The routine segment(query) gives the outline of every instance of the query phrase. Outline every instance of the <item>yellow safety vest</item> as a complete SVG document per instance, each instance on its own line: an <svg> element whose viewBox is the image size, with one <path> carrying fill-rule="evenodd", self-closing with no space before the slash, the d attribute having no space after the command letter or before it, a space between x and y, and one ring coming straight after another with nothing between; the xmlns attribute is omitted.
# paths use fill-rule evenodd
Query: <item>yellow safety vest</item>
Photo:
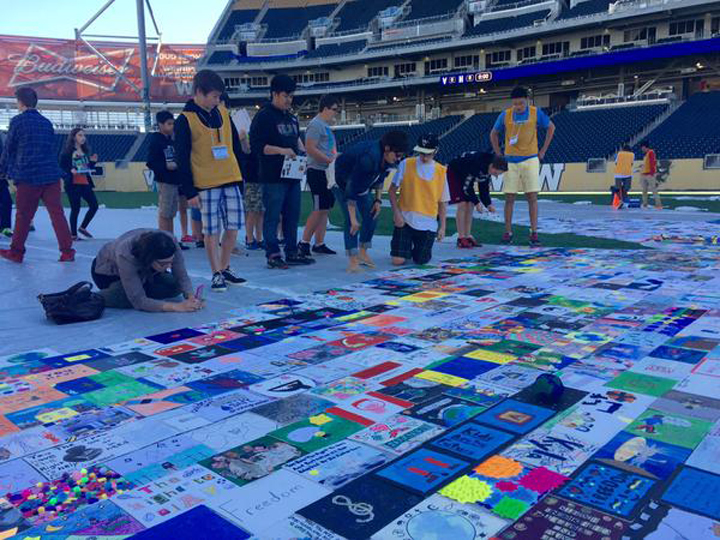
<svg viewBox="0 0 720 540"><path fill-rule="evenodd" d="M615 175L618 176L627 177L632 176L632 169L635 157L633 152L626 151L622 151L618 153L616 162L615 171Z"/></svg>
<svg viewBox="0 0 720 540"><path fill-rule="evenodd" d="M191 167L195 187L201 189L207 189L242 181L242 175L233 151L231 119L226 107L218 107L223 123L221 128L210 128L204 125L196 113L187 111L181 113L187 120L190 128L192 144L191 157ZM227 146L227 159L215 159L213 152L213 146Z"/></svg>
<svg viewBox="0 0 720 540"><path fill-rule="evenodd" d="M513 116L513 107L506 110L504 119L505 123L505 154L509 156L519 156L523 157L537 155L538 151L537 124L537 108L533 106L528 106L529 109L528 120L522 123L515 123ZM514 138L518 139L512 144Z"/></svg>
<svg viewBox="0 0 720 540"><path fill-rule="evenodd" d="M432 180L427 180L420 177L417 170L418 158L413 157L406 160L404 175L402 180L399 204L401 210L419 213L431 217L436 217L438 213L438 203L442 200L445 184L446 167L436 162Z"/></svg>

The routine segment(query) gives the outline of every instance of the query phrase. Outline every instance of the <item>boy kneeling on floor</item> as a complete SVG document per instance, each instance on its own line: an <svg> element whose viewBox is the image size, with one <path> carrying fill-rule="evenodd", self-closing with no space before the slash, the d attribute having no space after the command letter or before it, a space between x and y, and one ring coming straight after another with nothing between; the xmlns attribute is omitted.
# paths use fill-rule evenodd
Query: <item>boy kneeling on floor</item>
<svg viewBox="0 0 720 540"><path fill-rule="evenodd" d="M434 160L440 143L437 135L431 133L421 136L414 150L418 156L405 159L400 164L389 189L389 197L392 207L395 226L391 243L391 256L393 265L401 265L410 259L416 264L425 264L432 259L432 249L435 239L441 242L445 235L446 225L447 203L450 199L446 175L446 167ZM396 192L402 186L400 195Z"/></svg>

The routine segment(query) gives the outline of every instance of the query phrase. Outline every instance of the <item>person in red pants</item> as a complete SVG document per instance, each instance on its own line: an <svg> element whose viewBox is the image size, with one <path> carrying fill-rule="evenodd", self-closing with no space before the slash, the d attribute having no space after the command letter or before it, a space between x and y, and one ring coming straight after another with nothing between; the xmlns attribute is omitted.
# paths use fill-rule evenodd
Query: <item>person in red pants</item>
<svg viewBox="0 0 720 540"><path fill-rule="evenodd" d="M50 121L41 115L36 108L38 99L35 91L29 87L21 87L16 90L17 107L20 113L11 120L4 150L0 159L0 176L12 179L17 186L15 227L10 248L0 250L0 257L18 263L23 261L26 240L35 214L41 200L48 211L58 242L61 255L60 262L74 261L75 251L72 247L71 233L65 217L61 201L61 181L62 173L57 162L54 144L54 130Z"/></svg>

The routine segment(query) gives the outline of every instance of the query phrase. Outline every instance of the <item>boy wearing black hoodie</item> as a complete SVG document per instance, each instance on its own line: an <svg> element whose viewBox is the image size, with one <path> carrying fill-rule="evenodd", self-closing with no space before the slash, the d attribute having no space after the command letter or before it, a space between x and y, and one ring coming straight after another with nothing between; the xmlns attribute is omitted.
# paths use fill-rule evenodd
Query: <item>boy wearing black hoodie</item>
<svg viewBox="0 0 720 540"><path fill-rule="evenodd" d="M250 141L252 154L259 157L259 180L263 187L263 202L265 209L263 232L266 248L267 266L271 269L287 269L289 265L305 265L315 263L314 259L298 251L297 234L301 205L300 179L284 177L283 172L286 158L291 159L306 151L300 138L299 123L297 117L290 112L296 86L295 82L288 75L276 75L271 82L271 100L254 116L250 130ZM285 240L285 259L283 259L278 240L278 225L282 216L282 232Z"/></svg>
<svg viewBox="0 0 720 540"><path fill-rule="evenodd" d="M146 165L154 174L154 179L158 189L158 229L174 234L174 219L181 205L179 187L180 181L173 142L174 122L174 116L170 111L164 110L156 113L156 120L158 131L149 135L150 140ZM185 248L181 242L181 247Z"/></svg>
<svg viewBox="0 0 720 540"><path fill-rule="evenodd" d="M206 251L213 274L211 288L212 292L224 292L229 284L239 284L245 282L230 269L230 259L242 221L242 198L240 187L242 180L239 163L243 152L238 133L226 108L220 105L220 98L225 90L224 83L218 74L210 70L198 71L193 80L194 98L188 101L184 109L175 122L175 146L182 193L187 197L189 207L201 209ZM224 229L220 244L220 228Z"/></svg>

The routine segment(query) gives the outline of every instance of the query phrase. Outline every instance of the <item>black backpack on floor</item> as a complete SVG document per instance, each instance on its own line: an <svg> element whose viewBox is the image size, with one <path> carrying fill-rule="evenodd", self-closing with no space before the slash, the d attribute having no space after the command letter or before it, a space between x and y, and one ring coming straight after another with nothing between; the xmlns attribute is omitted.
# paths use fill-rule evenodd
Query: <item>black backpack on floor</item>
<svg viewBox="0 0 720 540"><path fill-rule="evenodd" d="M60 325L95 320L100 318L105 308L104 298L99 294L92 292L93 285L89 282L83 281L60 293L46 294L41 294L37 297L45 310L48 319Z"/></svg>

